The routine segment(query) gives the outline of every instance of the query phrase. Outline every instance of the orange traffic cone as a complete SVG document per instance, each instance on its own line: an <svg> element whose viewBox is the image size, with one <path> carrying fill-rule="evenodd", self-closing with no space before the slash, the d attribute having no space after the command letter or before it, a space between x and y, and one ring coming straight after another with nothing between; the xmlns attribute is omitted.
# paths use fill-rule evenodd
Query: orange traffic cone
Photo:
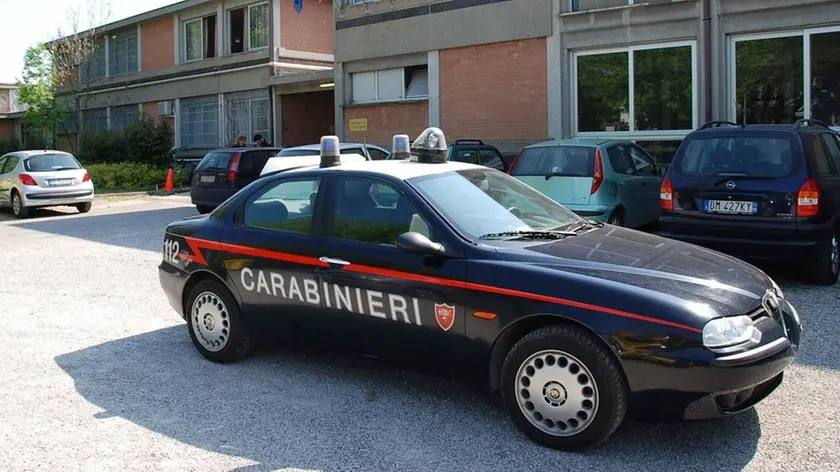
<svg viewBox="0 0 840 472"><path fill-rule="evenodd" d="M164 188L162 189L165 191L170 191L174 190L174 176L173 169L169 168Z"/></svg>

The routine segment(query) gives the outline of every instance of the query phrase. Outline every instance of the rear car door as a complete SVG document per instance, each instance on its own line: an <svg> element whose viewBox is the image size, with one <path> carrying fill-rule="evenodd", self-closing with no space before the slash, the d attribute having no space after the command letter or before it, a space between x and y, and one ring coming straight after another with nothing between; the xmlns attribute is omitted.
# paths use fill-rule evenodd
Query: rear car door
<svg viewBox="0 0 840 472"><path fill-rule="evenodd" d="M245 187L254 181L259 178L261 172L270 157L274 155L277 151L261 150L251 150L240 153L238 170L236 176L236 188L240 189Z"/></svg>
<svg viewBox="0 0 840 472"><path fill-rule="evenodd" d="M640 175L636 168L631 152L631 143L617 143L607 147L607 153L613 172L616 177L616 185L618 197L624 207L626 218L625 225L633 227L643 223L647 218L647 213L645 199L645 192L649 180L647 175ZM658 205L658 192L657 194L657 207Z"/></svg>
<svg viewBox="0 0 840 472"><path fill-rule="evenodd" d="M287 331L304 334L318 334L322 303L319 276L317 272L318 259L320 255L319 244L313 234L318 221L316 200L319 195L321 176L287 176L272 178L249 194L235 214L233 224L226 226L221 235L222 247L225 259L219 263L227 269L232 284L241 295L244 313L260 325L275 328L282 326Z"/></svg>
<svg viewBox="0 0 840 472"><path fill-rule="evenodd" d="M336 177L332 190L332 207L327 218L327 238L321 246L321 255L331 266L322 269L324 286L329 295L324 297L324 302L333 319L345 326L347 343L355 350L403 364L418 360L416 368L439 371L454 368L453 355L465 334L464 289L433 282L438 278L465 280L466 260L456 258L435 260L401 251L394 245L398 235L411 230L419 232L434 240L436 233L410 195L395 184L378 178L357 175ZM379 185L380 193L392 193L398 196L394 207L379 205L371 196L370 187Z"/></svg>
<svg viewBox="0 0 840 472"><path fill-rule="evenodd" d="M652 157L639 146L635 143L628 145L628 151L635 169L636 175L641 181L641 187L639 200L640 204L639 213L642 220L638 224L646 224L654 222L658 219L660 212L659 200L660 198L660 188L662 181L662 177L658 174L656 166Z"/></svg>

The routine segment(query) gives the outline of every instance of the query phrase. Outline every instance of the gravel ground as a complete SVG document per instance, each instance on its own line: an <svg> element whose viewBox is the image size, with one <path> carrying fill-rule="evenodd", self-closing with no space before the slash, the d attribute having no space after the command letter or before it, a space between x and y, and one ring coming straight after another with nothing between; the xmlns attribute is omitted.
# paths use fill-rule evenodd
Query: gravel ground
<svg viewBox="0 0 840 472"><path fill-rule="evenodd" d="M454 470L497 471L563 470L806 471L840 470L836 453L840 450L840 356L838 346L840 287L812 288L785 274L774 274L803 316L806 328L803 350L781 388L753 411L727 420L696 423L628 423L602 448L585 455L560 453L536 446L515 431L503 412L476 396L446 383L382 369L370 362L346 360L332 356L273 351L234 365L221 366L202 360L192 346L183 323L166 302L156 277L163 224L196 212L183 197L153 198L97 203L89 214L79 216L74 210L44 211L25 221L14 221L8 213L0 214L0 318L3 328L0 349L0 470L168 470L227 471L312 470L431 471Z"/></svg>

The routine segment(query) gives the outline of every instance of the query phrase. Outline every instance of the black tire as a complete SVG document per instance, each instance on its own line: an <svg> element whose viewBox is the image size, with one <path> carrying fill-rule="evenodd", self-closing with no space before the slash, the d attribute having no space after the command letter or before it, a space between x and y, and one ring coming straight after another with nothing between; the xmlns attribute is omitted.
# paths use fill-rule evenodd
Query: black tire
<svg viewBox="0 0 840 472"><path fill-rule="evenodd" d="M236 301L224 285L214 280L204 280L195 285L190 291L185 307L187 311L186 316L187 326L191 340L202 356L211 361L219 363L227 363L242 360L252 353L252 343L250 334L240 315L240 310ZM225 336L220 349L214 350L206 346L212 341L219 342L221 335ZM221 302L221 309L215 302ZM199 328L195 328L197 324L201 324ZM212 332L208 332L208 324ZM195 303L199 300L203 302Z"/></svg>
<svg viewBox="0 0 840 472"><path fill-rule="evenodd" d="M210 213L213 209L213 207L205 205L196 205L196 207L197 211L201 214L205 214Z"/></svg>
<svg viewBox="0 0 840 472"><path fill-rule="evenodd" d="M551 325L536 330L524 336L510 350L502 366L502 399L512 421L521 432L537 443L550 448L565 451L584 451L598 446L613 434L627 415L629 392L623 373L608 348L592 336L577 327L565 325ZM538 377L557 379L570 374L578 379L586 376L586 382L570 385L554 379L542 386L530 382ZM529 372L526 367L527 385L517 372L527 362L534 362ZM547 392L555 392L563 403L551 405ZM534 389L543 396L524 396L520 392ZM528 361L535 355L548 350L561 352L541 355L534 361ZM553 414L556 423L539 413L540 410ZM583 428L573 435L561 436L576 428ZM552 377L547 369L558 369L556 375ZM530 418L541 424L539 428L534 425ZM550 434L542 428L555 432ZM571 415L566 409L576 412ZM591 378L584 373L588 370ZM520 398L524 406L520 407Z"/></svg>
<svg viewBox="0 0 840 472"><path fill-rule="evenodd" d="M606 223L616 226L624 226L624 216L622 208L616 208L610 216Z"/></svg>
<svg viewBox="0 0 840 472"><path fill-rule="evenodd" d="M90 211L92 207L92 202L84 202L86 203L81 203L76 205L77 210L81 213L86 213Z"/></svg>
<svg viewBox="0 0 840 472"><path fill-rule="evenodd" d="M809 264L806 267L813 282L819 285L832 285L836 284L840 273L840 239L835 233L825 238L821 243L817 251L816 258Z"/></svg>
<svg viewBox="0 0 840 472"><path fill-rule="evenodd" d="M29 209L23 206L22 200L18 192L15 189L11 194L10 205L11 203L12 212L15 217L21 219L27 218L29 215Z"/></svg>

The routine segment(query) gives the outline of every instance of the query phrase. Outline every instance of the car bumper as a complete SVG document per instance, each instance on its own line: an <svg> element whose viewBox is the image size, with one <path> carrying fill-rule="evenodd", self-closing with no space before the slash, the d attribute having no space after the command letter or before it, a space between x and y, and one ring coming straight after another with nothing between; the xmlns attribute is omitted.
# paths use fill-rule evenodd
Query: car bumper
<svg viewBox="0 0 840 472"><path fill-rule="evenodd" d="M786 302L782 315L787 335L779 337L783 329L777 325L776 336L756 347L739 353L719 355L712 360L696 361L681 358L676 365L644 368L644 374L648 380L644 386L633 390L633 408L637 417L655 419L702 420L731 416L748 410L766 398L781 385L785 370L795 361L803 328L798 314L793 306Z"/></svg>
<svg viewBox="0 0 840 472"><path fill-rule="evenodd" d="M159 278L161 286L171 306L186 321L186 317L183 308L183 294L187 281L187 274L167 262L163 261L159 264Z"/></svg>
<svg viewBox="0 0 840 472"><path fill-rule="evenodd" d="M687 221L683 218L662 216L659 220L655 231L656 235L693 244L741 258L775 260L799 260L810 257L818 248L827 234L830 234L830 227L825 225L788 224L766 225L751 225L702 221Z"/></svg>
<svg viewBox="0 0 840 472"><path fill-rule="evenodd" d="M93 201L95 197L94 187L92 185L81 185L70 188L52 189L47 190L34 186L23 186L21 194L23 196L22 201L24 207L38 207L49 206L74 205Z"/></svg>
<svg viewBox="0 0 840 472"><path fill-rule="evenodd" d="M203 205L215 207L219 205L236 193L236 189L199 188L193 186L190 191L191 202L195 205Z"/></svg>

